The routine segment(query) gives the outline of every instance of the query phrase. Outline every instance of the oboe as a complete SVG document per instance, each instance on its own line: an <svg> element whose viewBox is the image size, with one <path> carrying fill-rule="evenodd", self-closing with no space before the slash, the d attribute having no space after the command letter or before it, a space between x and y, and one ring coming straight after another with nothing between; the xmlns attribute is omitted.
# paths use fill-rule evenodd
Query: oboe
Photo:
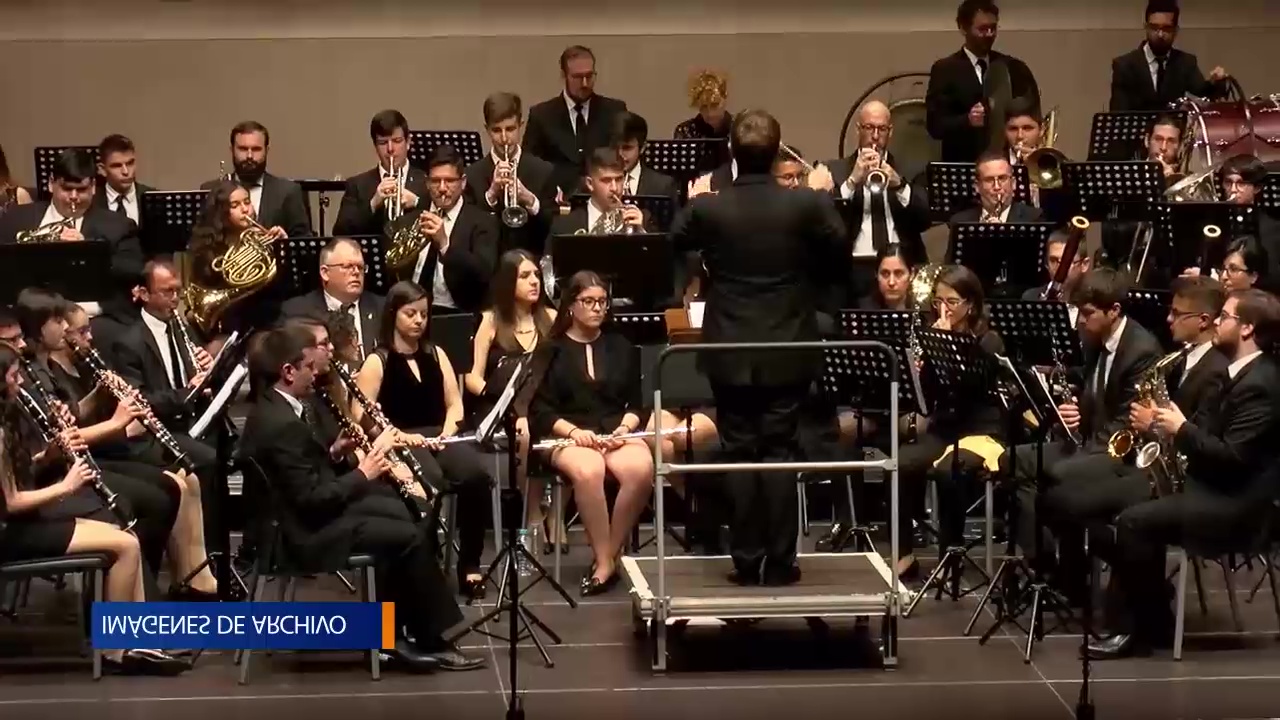
<svg viewBox="0 0 1280 720"><path fill-rule="evenodd" d="M352 438L358 448L367 454L373 451L373 445L368 436L360 426L353 421L340 405L324 387L318 385L315 390L316 394L334 416L342 431ZM422 521L427 517L415 501L415 497L406 483L402 482L397 478L393 478L393 484L408 510L415 521Z"/></svg>
<svg viewBox="0 0 1280 720"><path fill-rule="evenodd" d="M41 408L41 404L24 388L18 388L18 398L20 407L39 431L46 443L57 446L68 460L82 462L90 472L90 486L116 518L124 531L131 531L137 521L123 509L119 507L117 495L103 482L101 470L88 451L75 451L63 438L61 433L69 427L59 418L57 413L52 411L48 414ZM34 388L37 393L44 394L38 386ZM44 401L48 405L48 397L44 396Z"/></svg>
<svg viewBox="0 0 1280 720"><path fill-rule="evenodd" d="M119 402L136 404L144 410L145 416L140 422L174 459L175 466L189 473L194 473L194 466L173 435L154 414L149 404L139 392L113 371L109 370L97 351L91 345L74 349L77 354L93 374L97 382L103 385Z"/></svg>
<svg viewBox="0 0 1280 720"><path fill-rule="evenodd" d="M576 445L576 441L570 438L561 438L542 441L533 445L533 449L540 450L554 449ZM624 440L655 437L655 431L637 431L618 435L610 435L600 436L602 440ZM688 428L684 426L674 428L664 429L661 434L664 439L673 435L684 434L688 432Z"/></svg>
<svg viewBox="0 0 1280 720"><path fill-rule="evenodd" d="M349 370L340 362L336 361L331 364L331 368L335 372L354 400L360 404L379 432L384 431L393 426L383 414L378 406L369 400L358 387ZM407 466L416 481L425 488L429 486L425 473L413 454L406 448L396 447L391 452L395 459Z"/></svg>

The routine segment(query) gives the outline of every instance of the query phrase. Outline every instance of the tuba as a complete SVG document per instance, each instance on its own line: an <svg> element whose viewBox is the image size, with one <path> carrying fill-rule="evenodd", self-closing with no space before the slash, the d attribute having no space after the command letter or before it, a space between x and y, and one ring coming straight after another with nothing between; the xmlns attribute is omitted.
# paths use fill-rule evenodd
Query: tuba
<svg viewBox="0 0 1280 720"><path fill-rule="evenodd" d="M229 307L270 284L277 274L277 264L271 245L273 239L268 230L250 217L249 225L223 254L212 258L210 265L213 272L221 275L226 287L216 288L204 287L195 282L189 253L183 253L180 260L182 277L191 279L183 285L182 299L193 322L207 335L212 334L219 320Z"/></svg>
<svg viewBox="0 0 1280 720"><path fill-rule="evenodd" d="M1139 447L1142 436L1131 428L1124 428L1112 434L1107 443L1107 453L1112 459L1125 460L1136 450L1135 465L1141 469L1150 469L1153 475L1152 482L1155 490L1157 482L1164 484L1161 490L1172 486L1167 483L1175 483L1180 487L1186 458L1180 460L1171 454L1171 439L1162 437L1156 432L1156 439ZM1153 403L1159 407L1170 404L1167 380L1168 374L1177 363L1188 355L1193 346L1189 344L1181 349L1166 355L1144 372L1138 382L1136 403L1144 404Z"/></svg>
<svg viewBox="0 0 1280 720"><path fill-rule="evenodd" d="M1063 165L1069 161L1065 154L1055 148L1058 133L1057 128L1058 109L1054 107L1045 118L1045 127L1041 146L1025 157L1024 163L1028 171L1030 182L1039 189L1059 189L1063 183Z"/></svg>

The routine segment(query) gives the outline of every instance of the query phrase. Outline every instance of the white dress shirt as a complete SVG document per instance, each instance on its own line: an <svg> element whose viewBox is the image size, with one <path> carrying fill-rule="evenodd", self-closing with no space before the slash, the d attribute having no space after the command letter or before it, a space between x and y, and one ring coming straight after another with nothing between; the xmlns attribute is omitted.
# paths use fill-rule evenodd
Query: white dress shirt
<svg viewBox="0 0 1280 720"><path fill-rule="evenodd" d="M278 388L274 388L277 393L286 400L291 407L297 417L301 419L304 410L302 403L295 397L283 391Z"/></svg>
<svg viewBox="0 0 1280 720"><path fill-rule="evenodd" d="M54 204L50 202L40 224L42 226L62 221L66 218L59 212ZM73 226L76 230L81 230L83 223L83 215L75 219Z"/></svg>
<svg viewBox="0 0 1280 720"><path fill-rule="evenodd" d="M571 126L577 136L583 129L576 128L577 116L575 109L579 103L569 96L566 91L561 93L566 103L569 114ZM590 114L591 98L580 104L582 105L582 115L584 123L589 124Z"/></svg>
<svg viewBox="0 0 1280 720"><path fill-rule="evenodd" d="M139 208L137 187L136 183L131 185L127 193L123 195L114 189L111 185L107 184L105 193L106 197L108 210L116 212L119 201L123 196L125 214L136 223L139 222Z"/></svg>
<svg viewBox="0 0 1280 720"><path fill-rule="evenodd" d="M1114 363L1121 337L1127 324L1127 317L1122 317L1105 343L1108 354L1104 365L1100 365L1097 369L1095 391L1099 396L1105 391L1110 371Z"/></svg>
<svg viewBox="0 0 1280 720"><path fill-rule="evenodd" d="M858 234L854 241L853 257L865 256L870 257L876 254L873 240L872 195L864 185L860 188L863 198L863 210L861 226ZM887 192L880 199L885 208L885 218L889 244L899 243ZM904 182L895 192L900 203L905 207L910 202L911 190L909 183ZM848 181L841 185L840 195L844 199L851 199L858 188L852 187Z"/></svg>
<svg viewBox="0 0 1280 720"><path fill-rule="evenodd" d="M1159 60L1155 55L1149 44L1144 42L1142 48L1148 67L1149 74L1154 90L1159 90L1158 84ZM1166 72L1168 68L1167 63L1168 55L1166 58Z"/></svg>
<svg viewBox="0 0 1280 720"><path fill-rule="evenodd" d="M363 326L361 320L359 298L352 305L349 313L354 319L358 345L362 356L364 352ZM322 291L324 296L327 310L331 312L341 310L343 303L331 295L326 291Z"/></svg>
<svg viewBox="0 0 1280 720"><path fill-rule="evenodd" d="M170 379L170 383L176 390L178 385L173 385L174 372L173 361L178 363L178 374L183 382L183 388L189 380L186 375L185 368L180 359L171 356L170 330L167 322L155 317L144 309L141 314L144 324L153 336L160 350L160 356L166 372L166 377ZM174 344L179 344L176 339Z"/></svg>
<svg viewBox="0 0 1280 720"><path fill-rule="evenodd" d="M519 147L517 147L515 154L510 161L513 177L518 177L518 168L522 153ZM540 210L540 201L535 194L534 197L532 207L528 208L529 216L535 216L539 214ZM490 154L495 166L504 160L492 149ZM502 200L501 195L488 204L492 207L496 207ZM486 201L488 202L488 195L486 192Z"/></svg>
<svg viewBox="0 0 1280 720"><path fill-rule="evenodd" d="M1185 360L1185 366L1180 378L1180 383L1185 382L1193 367L1202 359L1206 356L1213 346L1212 341L1207 341L1198 345L1189 352Z"/></svg>
<svg viewBox="0 0 1280 720"><path fill-rule="evenodd" d="M1258 357L1262 354L1261 351L1256 351L1231 363L1228 368L1229 377L1233 379L1246 367Z"/></svg>
<svg viewBox="0 0 1280 720"><path fill-rule="evenodd" d="M590 198L587 204L587 219L586 230L589 234L595 226L600 217L605 214L603 210L599 209L596 204L594 198Z"/></svg>
<svg viewBox="0 0 1280 720"><path fill-rule="evenodd" d="M627 173L623 176L623 195L637 195L638 191L642 169L642 162L637 162L635 166Z"/></svg>
<svg viewBox="0 0 1280 720"><path fill-rule="evenodd" d="M449 291L445 281L443 256L448 252L450 244L447 239L445 246L439 250L432 280L433 305L454 309L458 308ZM444 227L446 238L451 238L454 226L461 211L463 201L460 197L444 218ZM413 275L414 281L421 284L421 275L426 263L432 245L428 245L419 253ZM433 203L429 211L440 216L442 210Z"/></svg>
<svg viewBox="0 0 1280 720"><path fill-rule="evenodd" d="M990 69L990 62L989 58L980 58L966 47L963 50L969 61L980 83L983 83L985 79L983 70L979 67L978 63L980 60L986 64L988 72Z"/></svg>
<svg viewBox="0 0 1280 720"><path fill-rule="evenodd" d="M234 177L234 181L246 187L249 193L251 202L255 212L255 217L260 215L261 200L263 189L263 179L259 178L255 183L251 185L239 179L238 175Z"/></svg>

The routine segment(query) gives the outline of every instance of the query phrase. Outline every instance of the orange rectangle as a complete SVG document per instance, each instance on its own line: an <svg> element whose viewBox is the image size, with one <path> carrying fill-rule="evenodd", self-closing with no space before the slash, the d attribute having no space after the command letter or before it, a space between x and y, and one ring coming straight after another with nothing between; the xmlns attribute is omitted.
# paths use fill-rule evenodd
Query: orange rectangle
<svg viewBox="0 0 1280 720"><path fill-rule="evenodd" d="M396 638L395 605L391 602L381 602L382 610L381 614L382 624L382 649L391 649L395 648Z"/></svg>

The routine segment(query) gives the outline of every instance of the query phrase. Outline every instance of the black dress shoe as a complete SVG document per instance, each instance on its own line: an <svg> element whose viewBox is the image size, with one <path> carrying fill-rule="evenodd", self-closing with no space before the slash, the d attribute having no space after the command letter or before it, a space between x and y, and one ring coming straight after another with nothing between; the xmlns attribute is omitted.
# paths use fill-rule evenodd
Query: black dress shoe
<svg viewBox="0 0 1280 720"><path fill-rule="evenodd" d="M190 586L183 586L170 589L168 596L169 600L175 602L219 602L221 597L216 593L211 593L195 589Z"/></svg>
<svg viewBox="0 0 1280 720"><path fill-rule="evenodd" d="M1087 648L1089 658L1093 660L1102 660L1119 659L1131 657L1148 657L1152 651L1151 645L1140 640L1132 634L1114 634L1105 640L1090 642Z"/></svg>
<svg viewBox="0 0 1280 720"><path fill-rule="evenodd" d="M103 658L104 671L111 674L133 676L175 676L183 673L191 668L190 663L175 657L165 651L141 649L125 651L119 660Z"/></svg>
<svg viewBox="0 0 1280 720"><path fill-rule="evenodd" d="M417 643L417 650L427 661L433 665L433 669L443 671L465 671L479 669L486 667L486 661L480 657L467 655L450 643L437 642L430 644Z"/></svg>
<svg viewBox="0 0 1280 720"><path fill-rule="evenodd" d="M736 567L728 573L727 578L732 583L743 586L759 585L761 581L761 572L759 568L747 569Z"/></svg>
<svg viewBox="0 0 1280 720"><path fill-rule="evenodd" d="M853 533L853 529L848 523L836 522L831 526L830 530L815 542L815 551L822 553L831 553L842 552L847 545Z"/></svg>
<svg viewBox="0 0 1280 720"><path fill-rule="evenodd" d="M616 585L620 577L618 570L615 568L614 572L610 574L607 578L602 580L591 575L585 578L580 590L583 597L599 595L606 593Z"/></svg>
<svg viewBox="0 0 1280 720"><path fill-rule="evenodd" d="M413 672L430 672L438 668L438 663L432 654L424 652L408 639L398 638L394 648L383 650L384 656L394 663L401 665L406 669Z"/></svg>
<svg viewBox="0 0 1280 720"><path fill-rule="evenodd" d="M763 575L762 581L764 585L776 587L791 585L797 583L801 578L801 571L797 564L792 564L779 567L769 568L767 565Z"/></svg>

